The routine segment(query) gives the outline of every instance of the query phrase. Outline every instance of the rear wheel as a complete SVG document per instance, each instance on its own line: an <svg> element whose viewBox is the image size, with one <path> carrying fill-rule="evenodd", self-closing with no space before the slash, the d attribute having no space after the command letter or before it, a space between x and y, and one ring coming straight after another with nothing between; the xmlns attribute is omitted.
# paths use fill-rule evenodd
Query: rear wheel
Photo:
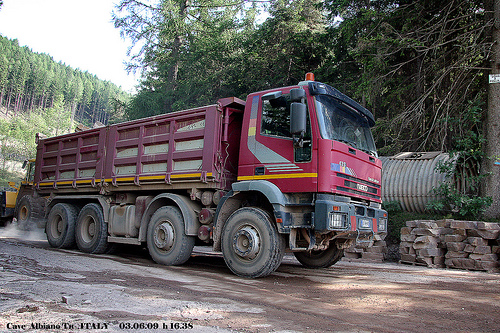
<svg viewBox="0 0 500 333"><path fill-rule="evenodd" d="M319 251L299 252L293 252L296 258L302 265L306 267L315 269L320 268L326 268L331 266L337 262L343 257L344 251L343 249L338 249L336 244L332 243L328 249Z"/></svg>
<svg viewBox="0 0 500 333"><path fill-rule="evenodd" d="M272 221L271 217L263 209L252 207L245 207L239 209L230 216L223 227L221 247L225 262L232 272L239 276L255 278L269 275L279 267L283 258L285 247L285 240L278 232Z"/></svg>
<svg viewBox="0 0 500 333"><path fill-rule="evenodd" d="M84 206L80 212L76 225L76 242L80 250L87 253L93 253L98 254L107 252L109 248L109 245L107 241L108 233L108 225L104 220L104 215L101 206L95 203L91 203Z"/></svg>
<svg viewBox="0 0 500 333"><path fill-rule="evenodd" d="M76 208L72 205L64 203L57 203L50 211L45 228L45 230L49 244L53 247L58 248L69 248L75 245L75 228L78 212Z"/></svg>
<svg viewBox="0 0 500 333"><path fill-rule="evenodd" d="M186 235L185 232L185 223L181 212L177 207L167 206L159 209L154 213L148 226L147 235L147 246L150 254L154 261L160 264L169 265L180 265L184 263L190 258L195 242L195 237Z"/></svg>

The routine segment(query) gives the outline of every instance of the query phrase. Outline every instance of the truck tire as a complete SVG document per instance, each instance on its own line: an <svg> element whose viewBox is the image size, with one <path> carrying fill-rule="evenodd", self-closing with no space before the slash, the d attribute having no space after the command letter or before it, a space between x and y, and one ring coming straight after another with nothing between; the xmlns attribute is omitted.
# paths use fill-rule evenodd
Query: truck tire
<svg viewBox="0 0 500 333"><path fill-rule="evenodd" d="M78 248L83 252L97 254L107 253L110 244L107 242L108 232L108 225L104 220L104 215L101 206L95 203L89 203L83 207L78 216L75 235Z"/></svg>
<svg viewBox="0 0 500 333"><path fill-rule="evenodd" d="M147 246L152 259L159 264L170 265L180 265L184 263L190 258L195 242L195 237L186 235L185 232L185 225L183 217L180 210L176 207L168 206L159 209L154 213L148 226L147 233Z"/></svg>
<svg viewBox="0 0 500 333"><path fill-rule="evenodd" d="M36 227L38 223L42 221L44 217L44 208L40 201L36 199L30 195L26 195L21 198L16 208L16 215L18 228L22 230L32 230Z"/></svg>
<svg viewBox="0 0 500 333"><path fill-rule="evenodd" d="M230 216L223 227L221 244L223 256L227 265L233 273L239 276L252 278L263 277L268 275L275 271L280 265L284 255L285 247L285 239L278 232L269 214L260 208L252 207L245 207L237 210Z"/></svg>
<svg viewBox="0 0 500 333"><path fill-rule="evenodd" d="M294 252L296 259L304 266L308 268L316 269L323 268L327 268L331 266L337 262L343 257L344 251L343 249L338 249L335 244L330 244L330 247L328 249L319 251L301 252Z"/></svg>
<svg viewBox="0 0 500 333"><path fill-rule="evenodd" d="M78 215L78 209L72 205L64 203L58 203L50 210L45 228L47 239L50 245L55 248L72 248L75 244L75 227Z"/></svg>

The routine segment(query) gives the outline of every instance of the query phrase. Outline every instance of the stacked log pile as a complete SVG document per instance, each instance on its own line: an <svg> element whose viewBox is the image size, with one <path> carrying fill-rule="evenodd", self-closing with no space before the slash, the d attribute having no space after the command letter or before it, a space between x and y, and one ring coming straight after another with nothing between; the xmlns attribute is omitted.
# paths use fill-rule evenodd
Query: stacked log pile
<svg viewBox="0 0 500 333"><path fill-rule="evenodd" d="M500 238L500 225L496 223L477 222L471 221L441 220L437 221L408 221L401 232L400 254L402 263L420 264L435 268L440 268L444 267L495 272L499 272Z"/></svg>

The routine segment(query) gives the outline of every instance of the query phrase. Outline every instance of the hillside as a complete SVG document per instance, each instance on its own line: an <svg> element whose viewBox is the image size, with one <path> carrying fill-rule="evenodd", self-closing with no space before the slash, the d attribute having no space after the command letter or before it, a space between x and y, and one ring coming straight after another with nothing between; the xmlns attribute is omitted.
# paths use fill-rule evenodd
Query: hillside
<svg viewBox="0 0 500 333"><path fill-rule="evenodd" d="M23 161L34 157L36 152L35 135L41 133L47 136L58 135L73 131L78 122L90 127L97 121L105 124L122 121L124 116L124 108L131 96L113 83L101 80L93 74L75 69L60 62L55 62L50 55L37 53L24 46L20 47L17 40L11 40L0 35L0 187L8 181L18 181Z"/></svg>
<svg viewBox="0 0 500 333"><path fill-rule="evenodd" d="M12 40L0 35L0 105L15 115L25 112L29 112L53 107L58 100L63 103L65 109L71 111L71 118L88 125L92 125L96 120L105 123L119 121L122 107L131 96L111 82L101 80L93 74L75 69L61 62L55 62L51 56L46 54L35 53L25 46L20 46L16 39Z"/></svg>

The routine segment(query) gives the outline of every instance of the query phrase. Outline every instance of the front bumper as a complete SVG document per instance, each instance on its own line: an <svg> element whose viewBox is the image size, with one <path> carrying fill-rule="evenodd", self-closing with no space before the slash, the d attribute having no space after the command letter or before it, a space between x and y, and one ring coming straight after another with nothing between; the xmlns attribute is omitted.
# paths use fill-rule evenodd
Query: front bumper
<svg viewBox="0 0 500 333"><path fill-rule="evenodd" d="M351 235L387 233L387 212L377 207L378 204L370 206L354 203L347 197L343 197L327 194L318 194L315 204L314 219L314 230L320 233L333 231L344 232Z"/></svg>

